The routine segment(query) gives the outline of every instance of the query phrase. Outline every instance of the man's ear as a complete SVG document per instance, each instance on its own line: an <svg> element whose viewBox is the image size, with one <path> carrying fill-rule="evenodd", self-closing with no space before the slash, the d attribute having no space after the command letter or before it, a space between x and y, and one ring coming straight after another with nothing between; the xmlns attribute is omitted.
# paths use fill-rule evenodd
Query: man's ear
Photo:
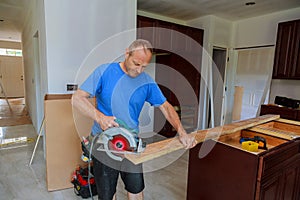
<svg viewBox="0 0 300 200"><path fill-rule="evenodd" d="M129 56L129 50L130 49L126 48L125 53L125 58L128 58Z"/></svg>

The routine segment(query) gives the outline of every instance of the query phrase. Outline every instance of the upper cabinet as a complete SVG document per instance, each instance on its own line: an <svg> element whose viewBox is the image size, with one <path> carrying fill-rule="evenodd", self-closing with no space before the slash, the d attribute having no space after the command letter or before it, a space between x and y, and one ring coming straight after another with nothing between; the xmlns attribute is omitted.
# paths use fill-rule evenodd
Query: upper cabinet
<svg viewBox="0 0 300 200"><path fill-rule="evenodd" d="M274 62L273 75L273 79L300 79L300 20L295 20L293 21L283 22L278 24L277 38Z"/></svg>
<svg viewBox="0 0 300 200"><path fill-rule="evenodd" d="M137 29L138 27L137 34L137 38L141 38L147 40L153 44L154 46L155 34L155 29L156 23L153 19L145 17L138 16L137 21Z"/></svg>
<svg viewBox="0 0 300 200"><path fill-rule="evenodd" d="M203 35L203 30L201 29L191 27L160 20L146 17L142 16L137 16L137 25L138 29L137 34L137 38L145 39L151 42L154 47L156 53L161 52L171 52L179 54L186 56L186 55L190 56L190 54L199 56L199 53L202 53Z"/></svg>

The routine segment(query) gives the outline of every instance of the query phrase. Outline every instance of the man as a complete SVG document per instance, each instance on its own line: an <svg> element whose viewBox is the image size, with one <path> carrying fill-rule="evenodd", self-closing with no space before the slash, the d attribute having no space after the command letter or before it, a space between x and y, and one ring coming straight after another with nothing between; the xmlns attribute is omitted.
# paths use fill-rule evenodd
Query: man
<svg viewBox="0 0 300 200"><path fill-rule="evenodd" d="M73 105L88 117L92 118L95 122L92 128L92 134L97 134L111 127L118 127L119 125L114 119L119 119L123 121L132 129L138 129L139 124L138 119L142 108L145 102L149 102L151 105L159 107L166 118L178 132L180 141L187 149L196 146L195 139L186 133L175 110L165 98L158 86L150 76L143 71L150 62L152 55L152 46L148 41L139 39L131 44L126 50L125 55L125 61L118 63L112 63L101 65L94 71L74 94L72 98ZM100 156L94 156L93 161L94 165L93 169L97 187L98 194L98 198L105 200L115 199L116 187L119 174L120 174L128 194L128 199L143 199L144 180L143 178L142 169L140 165L135 166L127 160L113 162L117 165L111 166L103 154ZM87 99L96 96L97 104L97 109ZM122 171L125 164L126 170ZM128 167L134 171L128 171Z"/></svg>

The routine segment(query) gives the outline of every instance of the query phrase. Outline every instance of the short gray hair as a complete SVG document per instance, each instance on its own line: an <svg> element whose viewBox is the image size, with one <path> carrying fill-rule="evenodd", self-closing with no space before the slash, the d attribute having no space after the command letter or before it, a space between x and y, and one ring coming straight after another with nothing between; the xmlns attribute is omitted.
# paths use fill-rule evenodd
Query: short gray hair
<svg viewBox="0 0 300 200"><path fill-rule="evenodd" d="M152 53L153 53L153 48L152 44L148 41L143 39L138 39L134 41L133 41L128 48L129 50L129 54L130 54L136 50L140 49L144 49L145 51L148 50Z"/></svg>

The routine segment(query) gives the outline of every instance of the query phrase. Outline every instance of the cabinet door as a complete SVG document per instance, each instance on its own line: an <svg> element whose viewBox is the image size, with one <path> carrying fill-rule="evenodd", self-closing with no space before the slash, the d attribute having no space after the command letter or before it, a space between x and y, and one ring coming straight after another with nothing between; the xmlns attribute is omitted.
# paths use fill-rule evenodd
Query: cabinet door
<svg viewBox="0 0 300 200"><path fill-rule="evenodd" d="M186 52L188 47L187 44L187 37L188 39L187 32L187 27L182 25L174 24L173 26L172 39L172 49L174 53L178 54L178 52Z"/></svg>
<svg viewBox="0 0 300 200"><path fill-rule="evenodd" d="M299 191L300 181L299 177L300 159L300 140L295 141L290 141L279 146L272 151L262 156L263 162L263 166L260 166L261 176L261 183L260 187L257 192L258 192L261 200L276 200L278 199L299 200Z"/></svg>
<svg viewBox="0 0 300 200"><path fill-rule="evenodd" d="M299 200L300 196L300 178L299 180L300 174L300 159L299 155L297 160L296 160L289 166L284 170L282 177L282 195L281 193L282 199Z"/></svg>
<svg viewBox="0 0 300 200"><path fill-rule="evenodd" d="M299 156L296 156L299 158L290 163L291 165L283 168L279 171L275 173L272 177L265 181L264 182L261 186L260 196L259 200L286 200L284 199L293 200L299 200L300 196L299 183L299 175L300 163Z"/></svg>
<svg viewBox="0 0 300 200"><path fill-rule="evenodd" d="M291 72L291 77L296 79L300 79L300 20L296 20L298 21L295 21L294 29L293 48L293 55L292 62L291 67L292 65Z"/></svg>
<svg viewBox="0 0 300 200"><path fill-rule="evenodd" d="M292 40L293 36L294 24L293 22L286 22L284 23L279 23L277 33L277 39L276 43L275 56L273 72L273 77L274 79L279 78L288 78L289 76L290 71L290 67L292 63L291 57L292 53Z"/></svg>
<svg viewBox="0 0 300 200"><path fill-rule="evenodd" d="M171 41L172 23L167 22L163 21L157 20L156 27L157 25L157 29L155 31L155 37L156 35L155 42L155 48L159 49L159 51L166 52L167 50L167 52L171 50Z"/></svg>
<svg viewBox="0 0 300 200"><path fill-rule="evenodd" d="M155 25L156 21L153 19L145 17L139 16L137 16L137 28L138 26L137 34L137 38L139 39L143 39L147 40L153 44L151 45L154 45L155 39Z"/></svg>
<svg viewBox="0 0 300 200"><path fill-rule="evenodd" d="M261 186L260 197L259 199L262 200L280 200L280 180L281 174L277 174L277 175L271 178L267 181L262 184Z"/></svg>

